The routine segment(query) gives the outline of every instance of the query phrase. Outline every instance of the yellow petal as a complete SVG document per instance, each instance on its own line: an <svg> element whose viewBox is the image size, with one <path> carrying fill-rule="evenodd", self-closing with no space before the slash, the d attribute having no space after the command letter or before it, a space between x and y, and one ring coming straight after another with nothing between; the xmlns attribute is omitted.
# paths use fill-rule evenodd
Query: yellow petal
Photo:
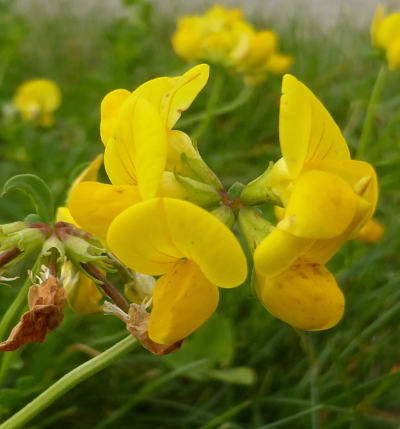
<svg viewBox="0 0 400 429"><path fill-rule="evenodd" d="M373 46L379 46L378 37L378 33L380 29L382 23L385 17L385 8L383 4L378 4L372 21L370 30L371 36L371 38Z"/></svg>
<svg viewBox="0 0 400 429"><path fill-rule="evenodd" d="M260 299L269 312L278 318L296 328L304 330L321 330L328 329L336 325L343 316L345 305L345 299L333 276L324 266L316 264L295 264L279 275L269 279L259 275L256 281Z"/></svg>
<svg viewBox="0 0 400 429"><path fill-rule="evenodd" d="M313 240L296 237L281 230L275 229L260 244L256 249L254 253L254 264L256 271L265 276L271 277L277 275L288 268L290 266L313 244Z"/></svg>
<svg viewBox="0 0 400 429"><path fill-rule="evenodd" d="M378 30L377 35L377 45L386 49L387 49L392 41L400 37L400 12L396 12L398 13L393 13L387 16L381 23Z"/></svg>
<svg viewBox="0 0 400 429"><path fill-rule="evenodd" d="M167 160L166 169L168 170L177 172L179 175L181 168L181 159L182 153L189 157L195 158L199 158L198 152L196 151L190 138L187 134L181 131L173 130L168 133L168 145Z"/></svg>
<svg viewBox="0 0 400 429"><path fill-rule="evenodd" d="M121 261L134 270L149 275L160 275L169 271L178 259L187 258L193 260L200 268L209 281L220 287L235 287L242 283L247 275L247 265L245 256L234 234L222 223L208 212L193 204L185 201L168 198L160 198L146 201L130 208L121 213L114 221L110 227L107 239L108 245Z"/></svg>
<svg viewBox="0 0 400 429"><path fill-rule="evenodd" d="M282 94L280 106L279 133L282 153L287 165L290 175L294 178L299 174L305 162L318 159L350 159L349 150L339 128L327 110L309 89L292 75L284 75L282 86Z"/></svg>
<svg viewBox="0 0 400 429"><path fill-rule="evenodd" d="M324 171L316 170L310 170L300 175L295 183L288 206L286 210L285 218L278 224L278 228L299 237L316 239L323 238L331 238L339 235L348 227L354 216L357 206L357 196L348 183L338 176Z"/></svg>
<svg viewBox="0 0 400 429"><path fill-rule="evenodd" d="M115 140L110 139L106 147L105 156L105 167L112 183L120 185L137 183L143 199L154 197L157 193L165 166L167 153L167 140L166 131L161 119L156 110L146 99L132 96L122 106L116 127Z"/></svg>
<svg viewBox="0 0 400 429"><path fill-rule="evenodd" d="M274 53L268 61L266 66L268 71L269 72L277 75L281 75L287 72L291 67L293 62L293 58L289 55L277 53Z"/></svg>
<svg viewBox="0 0 400 429"><path fill-rule="evenodd" d="M375 243L379 241L380 241L383 236L384 232L384 228L382 224L376 220L375 219L371 219L371 220L367 222L365 226L361 229L358 238L359 240L368 243Z"/></svg>
<svg viewBox="0 0 400 429"><path fill-rule="evenodd" d="M69 190L68 195L72 190L75 187L80 183L86 181L97 181L99 169L100 169L103 162L103 154L100 154L92 160L88 167L84 170L82 172L75 180L71 186Z"/></svg>
<svg viewBox="0 0 400 429"><path fill-rule="evenodd" d="M359 224L354 224L353 228L358 229L371 217L375 211L378 199L378 182L376 173L372 165L366 162L354 160L341 161L327 160L322 161L315 161L307 164L305 170L314 169L322 170L339 176L348 183L358 196L368 204L368 210L366 205L359 201L358 204L360 205L358 214ZM361 211L364 214L361 216Z"/></svg>
<svg viewBox="0 0 400 429"><path fill-rule="evenodd" d="M103 99L101 105L101 112L100 133L102 142L106 146L110 138L114 133L118 118L119 113L124 103L130 95L130 91L123 89L118 89L108 93Z"/></svg>
<svg viewBox="0 0 400 429"><path fill-rule="evenodd" d="M71 214L69 209L66 207L59 207L57 208L56 217L56 222L64 222L69 223L77 227L79 227L79 226L74 219Z"/></svg>
<svg viewBox="0 0 400 429"><path fill-rule="evenodd" d="M388 46L386 54L386 57L389 65L389 69L393 71L398 70L400 69L400 33L396 38L392 40ZM400 19L399 21L399 26L400 24Z"/></svg>
<svg viewBox="0 0 400 429"><path fill-rule="evenodd" d="M182 76L172 78L164 77L151 80L145 83L136 89L133 94L143 97L149 101L152 105L158 109L160 115L163 119L167 128L172 129L175 124L179 119L182 111L188 109L198 94L203 88L207 82L209 75L209 66L206 64L201 64L192 68Z"/></svg>
<svg viewBox="0 0 400 429"><path fill-rule="evenodd" d="M35 79L26 82L19 86L14 97L14 103L21 112L28 111L33 105L37 105L40 110L44 112L50 112L55 110L61 105L61 92L58 86L52 81L45 79Z"/></svg>
<svg viewBox="0 0 400 429"><path fill-rule="evenodd" d="M186 337L198 328L213 314L217 307L219 299L219 295L218 288L209 281L204 275L198 266L192 261L186 260L177 263L172 269L158 280L155 286L153 297L153 307L151 313L148 330L150 339L160 344L171 344Z"/></svg>
<svg viewBox="0 0 400 429"><path fill-rule="evenodd" d="M104 242L106 238L107 231L110 224L115 217L125 209L141 200L137 187L131 186L117 186L99 183L100 182L82 182L73 189L69 197L68 203L68 207L73 217L79 226Z"/></svg>

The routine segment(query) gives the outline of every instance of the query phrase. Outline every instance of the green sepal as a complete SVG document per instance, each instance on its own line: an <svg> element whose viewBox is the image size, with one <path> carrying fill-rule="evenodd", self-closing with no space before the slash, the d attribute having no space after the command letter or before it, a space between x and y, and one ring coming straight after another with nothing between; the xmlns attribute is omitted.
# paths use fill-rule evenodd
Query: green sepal
<svg viewBox="0 0 400 429"><path fill-rule="evenodd" d="M53 224L55 210L53 196L48 186L42 179L35 175L29 174L21 174L13 177L8 180L3 187L3 191L0 197L4 196L8 192L12 190L18 190L25 194L31 201L38 215L43 222L50 225Z"/></svg>
<svg viewBox="0 0 400 429"><path fill-rule="evenodd" d="M184 188L186 195L185 199L204 208L214 207L221 202L221 197L215 188L205 183L200 182L195 180L188 177L183 177L175 173L174 172L174 176L177 182Z"/></svg>
<svg viewBox="0 0 400 429"><path fill-rule="evenodd" d="M235 221L235 216L231 208L225 205L220 205L220 206L210 211L210 213L216 217L229 228L230 228L231 230L234 225Z"/></svg>
<svg viewBox="0 0 400 429"><path fill-rule="evenodd" d="M194 179L207 184L217 189L222 189L223 187L220 181L213 171L211 170L200 156L196 157L188 157L185 153L181 153L181 162L182 166L179 172Z"/></svg>
<svg viewBox="0 0 400 429"><path fill-rule="evenodd" d="M267 203L279 206L283 206L281 201L269 184L269 175L271 171L274 164L271 161L266 171L261 175L246 186L241 195L241 200L243 204L251 206L264 204Z"/></svg>
<svg viewBox="0 0 400 429"><path fill-rule="evenodd" d="M261 212L257 209L246 207L240 209L238 216L238 223L241 230L248 246L252 254L256 248L267 235L273 231L274 226L263 217Z"/></svg>

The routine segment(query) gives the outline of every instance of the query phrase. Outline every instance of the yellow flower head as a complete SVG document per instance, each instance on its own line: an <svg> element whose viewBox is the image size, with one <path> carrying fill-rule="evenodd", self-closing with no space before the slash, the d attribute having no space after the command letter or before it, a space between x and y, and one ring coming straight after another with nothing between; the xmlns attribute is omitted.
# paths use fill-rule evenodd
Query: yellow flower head
<svg viewBox="0 0 400 429"><path fill-rule="evenodd" d="M283 79L279 124L280 143L283 156L274 166L269 177L269 185L282 202L285 210L275 230L265 238L255 251L254 258L259 295L264 304L273 314L296 327L309 330L324 329L335 325L341 318L344 306L342 295L333 277L323 266L345 241L358 236L360 230L372 216L376 206L378 195L376 174L371 165L364 162L351 160L347 145L338 127L326 109L308 88L291 75L285 75ZM298 304L299 291L308 304L302 307L307 314L300 312ZM282 287L284 280L290 280L291 286ZM281 299L285 306L276 305ZM319 312L322 305L326 310ZM297 292L290 289L297 288Z"/></svg>
<svg viewBox="0 0 400 429"><path fill-rule="evenodd" d="M191 69L183 75L175 78L163 77L148 81L131 93L121 89L113 91L106 95L102 102L100 131L102 140L105 146L104 165L112 185L87 181L75 187L69 198L68 205L74 217L82 227L105 242L108 227L113 219L122 211L137 202L163 194L163 189L167 189L166 194L179 197L179 190L171 189L171 172L164 170L179 171L182 152L191 157L198 156L189 137L183 132L172 129L184 111L188 108L208 80L209 68L205 63Z"/></svg>
<svg viewBox="0 0 400 429"><path fill-rule="evenodd" d="M52 81L45 79L34 79L26 82L19 86L14 97L14 103L21 114L23 119L27 121L35 121L40 125L44 127L48 127L52 125L54 121L53 116L53 112L61 105L61 93L59 87Z"/></svg>
<svg viewBox="0 0 400 429"><path fill-rule="evenodd" d="M376 10L371 26L371 35L372 43L374 46L384 50L389 67L392 70L396 70L400 69L400 12L397 12L387 15L383 5L379 4Z"/></svg>
<svg viewBox="0 0 400 429"><path fill-rule="evenodd" d="M247 268L246 259L239 243L232 232L222 223L210 213L189 202L168 198L155 198L137 204L127 209L114 219L108 231L107 242L112 252L125 264L133 270L149 275L160 276L155 284L152 309L149 325L149 337L158 344L171 344L184 338L195 330L210 317L217 307L219 298L218 287L231 288L240 285L247 277Z"/></svg>

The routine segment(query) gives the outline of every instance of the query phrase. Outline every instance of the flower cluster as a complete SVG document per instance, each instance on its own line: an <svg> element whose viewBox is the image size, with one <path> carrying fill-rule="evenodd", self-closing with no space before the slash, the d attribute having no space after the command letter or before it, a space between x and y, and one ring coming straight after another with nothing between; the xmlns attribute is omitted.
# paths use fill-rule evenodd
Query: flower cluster
<svg viewBox="0 0 400 429"><path fill-rule="evenodd" d="M386 59L391 70L400 70L400 12L392 13L386 16L385 7L381 4L379 4L376 10L371 27L371 34L372 44L376 47L382 49L386 55Z"/></svg>
<svg viewBox="0 0 400 429"><path fill-rule="evenodd" d="M242 11L238 9L227 9L222 6L215 6L202 15L186 16L179 18L176 31L172 38L172 45L177 54L188 61L203 60L213 63L220 64L236 72L243 73L246 83L257 84L263 81L269 73L281 75L291 67L292 58L279 52L277 34L270 30L256 31L254 27L243 19Z"/></svg>

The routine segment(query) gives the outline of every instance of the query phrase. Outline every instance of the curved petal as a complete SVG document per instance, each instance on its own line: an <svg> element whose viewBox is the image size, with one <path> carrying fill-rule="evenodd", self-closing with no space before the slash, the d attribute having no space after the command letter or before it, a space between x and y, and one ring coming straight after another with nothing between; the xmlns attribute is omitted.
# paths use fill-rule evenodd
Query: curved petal
<svg viewBox="0 0 400 429"><path fill-rule="evenodd" d="M303 330L321 330L328 329L336 325L344 315L345 301L343 294L339 288L334 277L324 266L316 264L302 264L294 265L277 276L269 279L260 275L256 280L259 297L266 309L276 317L294 327Z"/></svg>
<svg viewBox="0 0 400 429"><path fill-rule="evenodd" d="M171 130L168 134L168 145L167 160L166 169L171 171L175 171L179 174L182 167L182 163L181 159L182 153L189 157L195 158L199 158L198 152L196 151L190 138L187 134L181 131L177 130Z"/></svg>
<svg viewBox="0 0 400 429"><path fill-rule="evenodd" d="M348 183L338 176L321 170L311 170L304 173L296 180L286 212L285 217L278 225L278 229L283 230L298 237L318 239L323 238L331 238L340 235L350 224L355 214L357 206L357 196Z"/></svg>
<svg viewBox="0 0 400 429"><path fill-rule="evenodd" d="M172 270L167 273L160 278L155 285L153 297L153 307L151 312L148 330L150 339L160 344L171 344L186 337L202 325L214 312L218 306L219 296L218 288L209 281L204 275L198 266L192 261L186 260L177 263Z"/></svg>
<svg viewBox="0 0 400 429"><path fill-rule="evenodd" d="M264 239L256 249L254 253L254 264L256 271L267 277L275 276L285 270L295 262L314 242L314 240L299 238L278 229L275 229Z"/></svg>
<svg viewBox="0 0 400 429"><path fill-rule="evenodd" d="M118 89L108 93L103 99L101 103L101 110L100 133L102 142L106 146L110 138L114 134L115 128L118 118L118 116L123 104L127 100L131 93L127 90L123 89Z"/></svg>
<svg viewBox="0 0 400 429"><path fill-rule="evenodd" d="M128 209L119 215L114 221L110 227L107 239L109 247L125 264L136 271L151 275L160 275L169 271L178 259L187 258L195 262L208 280L219 287L235 287L242 283L247 275L247 262L239 243L233 233L222 223L208 212L189 202L170 198L160 198L146 201Z"/></svg>
<svg viewBox="0 0 400 429"><path fill-rule="evenodd" d="M110 139L107 145L105 153L105 164L106 170L113 184L137 184L143 199L154 197L158 190L166 163L167 151L167 140L166 131L161 119L156 110L146 99L132 96L123 104L116 127L115 139Z"/></svg>
<svg viewBox="0 0 400 429"><path fill-rule="evenodd" d="M198 94L203 88L207 82L209 75L209 66L206 64L201 64L192 68L181 76L173 78L163 77L151 80L138 87L133 93L148 100L156 108L163 119L167 128L172 129L181 116L181 112L188 109Z"/></svg>
<svg viewBox="0 0 400 429"><path fill-rule="evenodd" d="M370 219L364 226L360 231L359 236L356 238L359 240L368 243L375 243L381 240L384 234L384 226L379 222L375 219Z"/></svg>
<svg viewBox="0 0 400 429"><path fill-rule="evenodd" d="M350 154L346 142L334 120L323 105L307 87L291 75L287 74L283 77L281 102L280 103L279 134L282 153L292 177L297 177L306 161L321 159L350 159Z"/></svg>
<svg viewBox="0 0 400 429"><path fill-rule="evenodd" d="M400 12L396 12L398 13L393 13L388 15L381 23L378 30L377 35L377 45L387 49L392 41L400 37Z"/></svg>
<svg viewBox="0 0 400 429"><path fill-rule="evenodd" d="M79 176L75 179L70 188L68 194L69 195L73 188L77 186L80 183L86 181L97 181L98 177L98 173L100 169L103 162L103 154L100 154L92 160L86 169L83 170Z"/></svg>
<svg viewBox="0 0 400 429"><path fill-rule="evenodd" d="M378 37L378 33L384 20L386 12L385 10L385 6L382 4L378 4L372 21L370 31L372 44L375 46L379 46Z"/></svg>
<svg viewBox="0 0 400 429"><path fill-rule="evenodd" d="M97 182L82 182L73 189L69 197L68 203L68 207L73 218L79 226L101 240L105 241L108 228L110 224L117 215L128 207L141 201L140 195L137 187L131 186L117 186L105 184Z"/></svg>

